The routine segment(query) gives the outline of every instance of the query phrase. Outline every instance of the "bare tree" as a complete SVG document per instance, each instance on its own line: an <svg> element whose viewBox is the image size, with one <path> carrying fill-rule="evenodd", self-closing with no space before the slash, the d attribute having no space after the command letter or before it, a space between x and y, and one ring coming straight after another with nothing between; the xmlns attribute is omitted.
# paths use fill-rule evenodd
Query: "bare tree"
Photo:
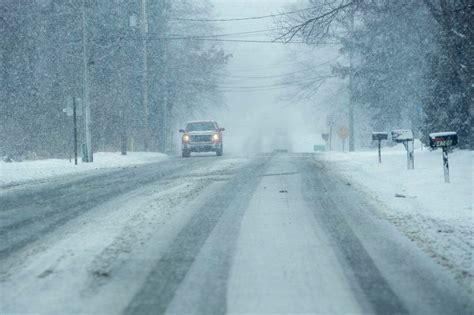
<svg viewBox="0 0 474 315"><path fill-rule="evenodd" d="M302 40L311 45L318 45L318 43L328 39L337 39L348 33L350 39L353 29L354 14L362 4L362 0L310 0L312 7L299 13L298 15L285 17L278 22L282 34L275 40L282 40L287 43L297 38ZM349 64L349 118L349 150L354 152L355 148L353 83L353 76L354 70L352 49L350 49L348 54ZM312 87L321 87L319 83ZM311 86L306 86L306 88L311 88Z"/></svg>
<svg viewBox="0 0 474 315"><path fill-rule="evenodd" d="M275 40L282 40L286 42L290 42L296 38L299 38L309 43L317 43L318 40L323 40L335 34L335 29L340 29L337 23L346 20L349 14L353 14L356 7L361 4L359 0L335 0L331 1L325 0L310 0L312 7L296 15L287 17L278 21L279 26L281 30L281 35Z"/></svg>

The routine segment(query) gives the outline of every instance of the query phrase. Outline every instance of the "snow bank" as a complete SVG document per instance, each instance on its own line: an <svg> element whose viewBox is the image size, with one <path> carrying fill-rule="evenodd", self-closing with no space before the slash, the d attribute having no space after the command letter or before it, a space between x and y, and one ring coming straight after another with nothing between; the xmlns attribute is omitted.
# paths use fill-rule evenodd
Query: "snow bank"
<svg viewBox="0 0 474 315"><path fill-rule="evenodd" d="M473 176L473 151L457 150L449 155L449 160L451 183L444 183L441 150L432 151L416 149L415 154L415 170L407 170L406 152L401 144L391 148L383 148L382 153L382 164L378 163L377 151L343 153L339 152L329 152L317 155L317 159L326 160L328 166L335 169L357 188L368 191L378 204L385 205L380 210L383 215L442 265L454 272L456 278L472 292L472 281L474 274L474 267L472 263L472 249L474 245L473 233L474 227L472 174Z"/></svg>
<svg viewBox="0 0 474 315"><path fill-rule="evenodd" d="M457 220L462 223L465 219L472 220L472 170L473 152L461 150L453 152L449 156L451 184L444 183L441 151L415 151L415 170L406 170L406 153L402 146L397 146L388 150L382 150L382 164L377 163L377 151L342 153L327 152L321 156L324 160L337 161L337 169L344 174L375 193L381 199L398 210L410 213L416 212L435 218ZM395 199L395 194L404 195L408 200ZM409 207L416 204L416 207Z"/></svg>
<svg viewBox="0 0 474 315"><path fill-rule="evenodd" d="M71 162L67 159L51 159L8 163L0 160L0 187L11 186L19 184L27 181L44 179L62 175L78 173L93 170L120 167L156 162L164 159L168 156L164 154L151 152L129 152L124 156L117 152L99 152L94 154L94 163L83 163L79 161L78 165L74 165L74 161Z"/></svg>

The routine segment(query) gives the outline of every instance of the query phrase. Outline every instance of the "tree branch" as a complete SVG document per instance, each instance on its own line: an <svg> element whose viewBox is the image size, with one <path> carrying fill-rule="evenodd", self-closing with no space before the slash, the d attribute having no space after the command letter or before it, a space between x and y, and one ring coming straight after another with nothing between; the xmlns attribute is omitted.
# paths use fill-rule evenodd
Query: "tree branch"
<svg viewBox="0 0 474 315"><path fill-rule="evenodd" d="M272 41L277 41L282 40L286 43L291 42L294 37L300 32L304 32L304 31L311 23L312 27L309 34L313 33L315 27L315 23L324 19L330 20L327 23L330 24L335 17L339 14L339 12L351 6L355 5L358 1L353 1L339 6L333 9L318 16L309 19L297 25L291 27L287 32ZM329 24L324 28L326 32L329 28ZM285 40L288 36L290 37Z"/></svg>

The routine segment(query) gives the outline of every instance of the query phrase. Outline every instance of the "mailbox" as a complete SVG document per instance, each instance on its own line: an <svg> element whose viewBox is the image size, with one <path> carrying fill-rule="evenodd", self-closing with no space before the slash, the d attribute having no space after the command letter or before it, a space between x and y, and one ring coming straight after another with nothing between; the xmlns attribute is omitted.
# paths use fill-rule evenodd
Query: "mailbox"
<svg viewBox="0 0 474 315"><path fill-rule="evenodd" d="M445 147L453 146L457 145L458 140L457 133L455 132L436 132L438 133L433 133L429 134L430 138L430 148Z"/></svg>
<svg viewBox="0 0 474 315"><path fill-rule="evenodd" d="M385 132L373 132L372 135L372 140L376 141L379 140L387 140L388 138L388 134Z"/></svg>
<svg viewBox="0 0 474 315"><path fill-rule="evenodd" d="M412 170L414 169L414 136L412 131L410 130L392 130L391 133L392 141L395 142L399 143L403 143L404 146L407 152L407 169Z"/></svg>
<svg viewBox="0 0 474 315"><path fill-rule="evenodd" d="M414 139L413 132L410 130L392 130L391 133L392 141L396 142L400 142L413 141Z"/></svg>

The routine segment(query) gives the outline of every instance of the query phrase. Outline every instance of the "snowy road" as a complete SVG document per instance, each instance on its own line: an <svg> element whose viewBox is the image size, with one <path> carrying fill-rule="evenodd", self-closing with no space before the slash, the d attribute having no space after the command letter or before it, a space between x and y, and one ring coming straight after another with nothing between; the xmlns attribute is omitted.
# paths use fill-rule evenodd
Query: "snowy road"
<svg viewBox="0 0 474 315"><path fill-rule="evenodd" d="M159 163L57 179L43 184L16 187L0 192L0 290L2 314L33 313L220 314L278 313L289 314L369 314L470 314L474 308L473 299L438 265L380 215L364 196L334 174L311 154L263 154L251 158L202 156L189 159L172 158Z"/></svg>

